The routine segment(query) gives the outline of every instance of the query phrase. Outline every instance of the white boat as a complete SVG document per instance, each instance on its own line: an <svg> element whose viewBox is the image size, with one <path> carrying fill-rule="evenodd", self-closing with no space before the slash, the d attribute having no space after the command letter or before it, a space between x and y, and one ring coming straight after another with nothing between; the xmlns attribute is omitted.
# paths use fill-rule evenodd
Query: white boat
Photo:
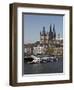
<svg viewBox="0 0 74 90"><path fill-rule="evenodd" d="M40 62L40 58L37 57L33 55L30 56L35 59L31 62L35 63L39 63Z"/></svg>

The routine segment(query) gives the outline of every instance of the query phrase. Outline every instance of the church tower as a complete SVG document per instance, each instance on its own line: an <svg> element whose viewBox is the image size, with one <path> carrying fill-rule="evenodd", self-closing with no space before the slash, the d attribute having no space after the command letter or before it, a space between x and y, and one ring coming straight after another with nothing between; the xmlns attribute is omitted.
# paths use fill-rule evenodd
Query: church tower
<svg viewBox="0 0 74 90"><path fill-rule="evenodd" d="M45 27L43 25L43 30L44 31L40 32L40 43L43 44L49 44L51 42L53 42L51 41L56 39L55 24L54 23L53 27L52 27L51 23L49 27L49 32L47 32L45 31Z"/></svg>
<svg viewBox="0 0 74 90"><path fill-rule="evenodd" d="M45 44L46 42L46 34L45 27L43 25L43 30L44 31L40 32L40 42L41 44Z"/></svg>
<svg viewBox="0 0 74 90"><path fill-rule="evenodd" d="M55 26L55 23L53 26L53 40L57 39L56 38Z"/></svg>
<svg viewBox="0 0 74 90"><path fill-rule="evenodd" d="M49 36L49 40L52 40L53 38L52 26L50 23L50 27Z"/></svg>

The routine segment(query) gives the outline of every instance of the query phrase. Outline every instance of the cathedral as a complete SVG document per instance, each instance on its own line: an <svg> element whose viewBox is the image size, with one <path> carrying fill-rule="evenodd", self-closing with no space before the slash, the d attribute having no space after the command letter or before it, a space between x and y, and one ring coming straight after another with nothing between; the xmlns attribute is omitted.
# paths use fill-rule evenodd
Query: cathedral
<svg viewBox="0 0 74 90"><path fill-rule="evenodd" d="M56 34L55 30L55 26L54 24L52 28L52 25L50 23L49 30L47 33L44 26L43 25L43 30L44 31L40 32L40 43L43 44L49 44L50 41L55 40L56 40Z"/></svg>

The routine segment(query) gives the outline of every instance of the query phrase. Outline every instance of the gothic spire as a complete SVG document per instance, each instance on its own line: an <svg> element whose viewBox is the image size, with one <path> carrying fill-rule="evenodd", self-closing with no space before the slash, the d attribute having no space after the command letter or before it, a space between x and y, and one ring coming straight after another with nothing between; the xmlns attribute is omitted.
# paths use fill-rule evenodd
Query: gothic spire
<svg viewBox="0 0 74 90"><path fill-rule="evenodd" d="M45 26L43 26L43 33L45 36Z"/></svg>
<svg viewBox="0 0 74 90"><path fill-rule="evenodd" d="M53 32L55 32L55 24L53 24Z"/></svg>
<svg viewBox="0 0 74 90"><path fill-rule="evenodd" d="M49 28L50 28L49 34L49 38L50 40L53 39L53 34L52 30L52 26L51 23Z"/></svg>
<svg viewBox="0 0 74 90"><path fill-rule="evenodd" d="M53 24L53 36L54 40L56 37L55 26L55 24Z"/></svg>
<svg viewBox="0 0 74 90"><path fill-rule="evenodd" d="M50 32L52 32L52 25L50 23Z"/></svg>

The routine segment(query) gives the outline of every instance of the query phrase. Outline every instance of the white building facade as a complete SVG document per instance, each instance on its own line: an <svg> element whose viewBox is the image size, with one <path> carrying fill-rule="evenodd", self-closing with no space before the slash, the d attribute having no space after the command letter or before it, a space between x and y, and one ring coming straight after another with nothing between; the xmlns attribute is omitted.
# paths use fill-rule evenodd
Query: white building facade
<svg viewBox="0 0 74 90"><path fill-rule="evenodd" d="M36 47L33 47L33 54L37 55L38 54L44 54L44 46L37 45Z"/></svg>

